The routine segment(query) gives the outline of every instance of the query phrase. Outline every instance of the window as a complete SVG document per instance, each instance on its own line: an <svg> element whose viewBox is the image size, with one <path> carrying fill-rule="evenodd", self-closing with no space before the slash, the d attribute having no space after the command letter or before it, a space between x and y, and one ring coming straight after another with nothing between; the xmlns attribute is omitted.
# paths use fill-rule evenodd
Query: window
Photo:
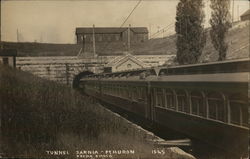
<svg viewBox="0 0 250 159"><path fill-rule="evenodd" d="M4 65L8 65L9 64L8 57L4 57L3 59L3 63Z"/></svg>
<svg viewBox="0 0 250 159"><path fill-rule="evenodd" d="M165 97L165 102L166 100L165 105L166 107L171 109L175 109L175 105L174 100L175 102L174 97L175 99L174 92L171 90L166 90Z"/></svg>
<svg viewBox="0 0 250 159"><path fill-rule="evenodd" d="M115 35L116 41L119 41L120 40L120 36L119 35Z"/></svg>
<svg viewBox="0 0 250 159"><path fill-rule="evenodd" d="M248 97L244 95L239 94L235 94L231 96L230 97L229 99L230 109L231 123L239 125L242 125L248 127Z"/></svg>
<svg viewBox="0 0 250 159"><path fill-rule="evenodd" d="M205 111L206 113L205 107L204 100L203 102L203 97L202 93L198 92L192 92L191 95L191 104L192 114L198 115L201 116L205 116Z"/></svg>
<svg viewBox="0 0 250 159"><path fill-rule="evenodd" d="M142 87L141 90L141 97L145 102L147 99L147 91L146 87Z"/></svg>
<svg viewBox="0 0 250 159"><path fill-rule="evenodd" d="M128 86L126 86L124 87L125 95L124 97L126 98L129 98L129 91Z"/></svg>
<svg viewBox="0 0 250 159"><path fill-rule="evenodd" d="M135 90L133 86L129 86L129 97L132 101L134 98L134 92Z"/></svg>
<svg viewBox="0 0 250 159"><path fill-rule="evenodd" d="M98 37L98 41L102 41L102 35L99 35Z"/></svg>
<svg viewBox="0 0 250 159"><path fill-rule="evenodd" d="M177 94L178 111L187 112L189 112L188 99L187 101L188 97L187 99L187 93L184 91L178 91Z"/></svg>
<svg viewBox="0 0 250 159"><path fill-rule="evenodd" d="M131 88L131 96L132 100L135 100L133 101L137 100L137 88L133 86Z"/></svg>
<svg viewBox="0 0 250 159"><path fill-rule="evenodd" d="M231 123L235 124L240 125L241 119L240 120L241 116L241 109L240 107L244 106L240 103L236 102L230 102L230 109L231 115L230 113L231 117Z"/></svg>
<svg viewBox="0 0 250 159"><path fill-rule="evenodd" d="M110 41L111 41L111 36L107 36L107 40Z"/></svg>
<svg viewBox="0 0 250 159"><path fill-rule="evenodd" d="M138 96L138 101L141 102L146 102L146 88L144 87L139 87L137 88Z"/></svg>
<svg viewBox="0 0 250 159"><path fill-rule="evenodd" d="M248 122L249 124L248 120L249 118L248 113L248 109L247 104L243 104L241 108L242 112L242 125L248 127L249 127L249 125Z"/></svg>
<svg viewBox="0 0 250 159"><path fill-rule="evenodd" d="M225 119L224 112L225 114L225 105L224 98L222 94L218 93L214 92L216 93L212 93L208 94L208 106L209 114L209 118L217 120L224 121Z"/></svg>
<svg viewBox="0 0 250 159"><path fill-rule="evenodd" d="M164 89L159 88L155 89L156 91L156 106L163 107L164 107L164 101L163 90Z"/></svg>

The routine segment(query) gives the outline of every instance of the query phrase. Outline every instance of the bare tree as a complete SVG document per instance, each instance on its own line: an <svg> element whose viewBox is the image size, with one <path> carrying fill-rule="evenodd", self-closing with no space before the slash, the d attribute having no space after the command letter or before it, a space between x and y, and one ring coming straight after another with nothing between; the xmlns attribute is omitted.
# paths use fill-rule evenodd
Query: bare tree
<svg viewBox="0 0 250 159"><path fill-rule="evenodd" d="M204 47L206 41L206 37L203 24L205 15L203 10L204 4L202 0L180 0L179 4L177 6L176 18L175 29L177 36L176 46L177 50L177 60L179 64L186 64L197 63Z"/></svg>
<svg viewBox="0 0 250 159"><path fill-rule="evenodd" d="M215 49L218 51L219 55L218 61L220 61L225 60L228 47L228 45L225 41L226 35L228 31L231 26L229 8L230 10L230 0L211 0L211 4L210 6L212 10L210 22L211 26L210 35L212 43Z"/></svg>

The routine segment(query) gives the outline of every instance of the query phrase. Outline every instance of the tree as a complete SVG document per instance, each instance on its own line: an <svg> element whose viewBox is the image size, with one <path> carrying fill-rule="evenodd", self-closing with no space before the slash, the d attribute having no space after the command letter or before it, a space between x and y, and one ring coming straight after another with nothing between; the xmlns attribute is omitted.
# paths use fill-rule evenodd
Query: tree
<svg viewBox="0 0 250 159"><path fill-rule="evenodd" d="M203 10L204 4L202 0L180 0L180 1L177 6L176 18L175 29L177 36L176 46L177 50L177 60L179 64L188 64L197 63L204 47L205 45L206 39L206 35L205 33L203 24L205 15Z"/></svg>
<svg viewBox="0 0 250 159"><path fill-rule="evenodd" d="M229 11L230 7L230 0L211 0L211 4L210 6L212 10L210 22L211 26L210 35L212 43L214 47L218 52L219 53L219 57L218 60L220 61L225 60L228 47L228 45L225 41L226 35L228 31L231 26L230 19L230 15Z"/></svg>

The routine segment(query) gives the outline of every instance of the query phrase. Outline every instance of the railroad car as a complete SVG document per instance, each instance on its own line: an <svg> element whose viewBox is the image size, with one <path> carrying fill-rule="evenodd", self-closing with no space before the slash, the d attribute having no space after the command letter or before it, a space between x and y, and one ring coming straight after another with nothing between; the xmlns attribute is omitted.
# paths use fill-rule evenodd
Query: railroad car
<svg viewBox="0 0 250 159"><path fill-rule="evenodd" d="M209 63L179 66L160 67L111 73L105 73L89 75L81 79L80 87L85 93L125 111L129 112L145 120L174 130L196 139L200 140L225 150L232 154L236 153L247 157L248 151L248 137L249 133L248 118L248 109L249 103L248 89L250 60L248 59Z"/></svg>

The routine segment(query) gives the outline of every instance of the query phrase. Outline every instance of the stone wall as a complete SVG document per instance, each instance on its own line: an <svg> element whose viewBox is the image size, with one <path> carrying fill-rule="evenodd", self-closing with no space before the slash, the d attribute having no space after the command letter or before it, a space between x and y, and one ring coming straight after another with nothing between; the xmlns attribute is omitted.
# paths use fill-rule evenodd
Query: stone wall
<svg viewBox="0 0 250 159"><path fill-rule="evenodd" d="M103 66L118 56L100 56L96 58L84 58L73 56L50 56L42 57L17 57L16 65L17 69L22 69L20 70L26 71L43 78L59 82L65 84L71 85L73 80L74 76L84 71L90 71L96 73L102 72ZM162 65L167 61L173 56L165 55L158 55L154 56L150 55L139 55L134 57L138 58L137 59L145 63L148 67Z"/></svg>

